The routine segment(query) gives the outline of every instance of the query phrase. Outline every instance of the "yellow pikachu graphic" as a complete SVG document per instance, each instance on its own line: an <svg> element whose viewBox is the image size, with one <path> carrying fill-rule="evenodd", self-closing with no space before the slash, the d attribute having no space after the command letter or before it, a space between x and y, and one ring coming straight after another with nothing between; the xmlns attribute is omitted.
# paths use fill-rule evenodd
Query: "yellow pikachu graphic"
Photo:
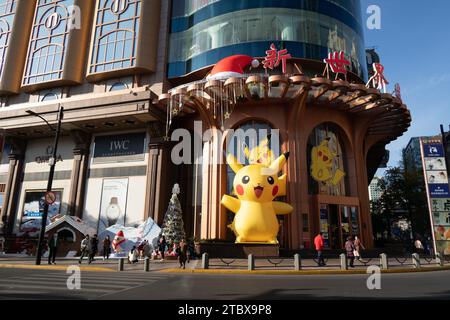
<svg viewBox="0 0 450 320"><path fill-rule="evenodd" d="M272 150L270 150L269 145L271 137L271 135L268 135L266 139L262 140L258 146L254 148L250 151L247 145L244 149L245 156L246 156L249 162L249 164L261 164L269 166L276 159Z"/></svg>
<svg viewBox="0 0 450 320"><path fill-rule="evenodd" d="M328 144L331 139L327 138L318 146L312 149L311 160L311 174L314 180L321 182L326 182L331 180L332 185L337 185L340 181L345 175L345 174L342 170L338 169L333 173L333 160L338 156L330 150Z"/></svg>
<svg viewBox="0 0 450 320"><path fill-rule="evenodd" d="M245 166L241 165L233 155L228 155L227 162L236 174L233 184L234 192L237 196L237 198L226 195L223 196L221 203L228 209L236 214L233 223L230 227L234 232L236 236L236 243L261 243L278 244L277 236L279 229L279 224L277 219L277 215L289 214L293 211L293 207L288 204L281 202L273 201L276 197L286 195L286 175L279 177L278 174L288 159L289 153L287 153L274 160L270 166L258 163Z"/></svg>

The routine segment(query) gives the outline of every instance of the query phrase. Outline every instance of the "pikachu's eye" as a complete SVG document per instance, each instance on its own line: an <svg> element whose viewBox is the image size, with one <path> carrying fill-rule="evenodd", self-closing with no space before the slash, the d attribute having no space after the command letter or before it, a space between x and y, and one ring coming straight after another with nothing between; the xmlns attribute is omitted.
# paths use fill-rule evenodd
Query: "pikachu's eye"
<svg viewBox="0 0 450 320"><path fill-rule="evenodd" d="M268 183L271 185L275 184L273 183L275 182L273 177L269 176L267 179Z"/></svg>
<svg viewBox="0 0 450 320"><path fill-rule="evenodd" d="M248 184L250 181L250 177L248 176L244 176L242 179L242 183L244 184Z"/></svg>

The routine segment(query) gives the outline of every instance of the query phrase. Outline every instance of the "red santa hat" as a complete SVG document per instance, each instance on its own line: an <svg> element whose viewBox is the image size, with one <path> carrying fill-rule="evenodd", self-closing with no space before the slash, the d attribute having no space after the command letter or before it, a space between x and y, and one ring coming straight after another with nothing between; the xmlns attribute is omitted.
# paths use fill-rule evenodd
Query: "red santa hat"
<svg viewBox="0 0 450 320"><path fill-rule="evenodd" d="M239 76L244 74L244 68L250 65L256 69L259 65L259 61L252 57L245 55L234 55L223 59L216 64L210 73L207 79L221 78Z"/></svg>

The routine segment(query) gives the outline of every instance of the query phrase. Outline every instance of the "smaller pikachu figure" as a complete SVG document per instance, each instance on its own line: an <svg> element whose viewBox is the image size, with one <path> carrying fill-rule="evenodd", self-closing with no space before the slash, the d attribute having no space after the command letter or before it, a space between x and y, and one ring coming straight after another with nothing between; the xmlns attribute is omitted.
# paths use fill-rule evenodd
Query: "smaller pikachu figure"
<svg viewBox="0 0 450 320"><path fill-rule="evenodd" d="M245 155L249 162L249 164L261 164L269 166L276 159L272 150L270 150L269 145L271 137L271 135L268 135L266 139L262 140L258 146L254 148L250 151L247 145L244 149L244 151Z"/></svg>
<svg viewBox="0 0 450 320"><path fill-rule="evenodd" d="M279 177L278 174L288 159L289 153L286 153L275 160L269 165L258 163L245 166L241 165L233 155L228 155L227 162L236 174L233 185L237 198L226 195L223 196L221 203L228 209L236 214L233 223L230 227L234 232L236 236L236 243L261 243L278 244L277 236L279 229L279 224L277 219L277 215L289 214L293 211L293 207L288 204L281 202L273 201L276 197L286 195L286 175Z"/></svg>
<svg viewBox="0 0 450 320"><path fill-rule="evenodd" d="M312 161L311 168L311 174L314 179L319 182L325 182L331 181L332 185L337 185L345 175L345 174L342 170L338 169L333 172L333 161L337 156L337 154L333 153L328 146L330 138L326 138L319 146L313 148L311 156Z"/></svg>

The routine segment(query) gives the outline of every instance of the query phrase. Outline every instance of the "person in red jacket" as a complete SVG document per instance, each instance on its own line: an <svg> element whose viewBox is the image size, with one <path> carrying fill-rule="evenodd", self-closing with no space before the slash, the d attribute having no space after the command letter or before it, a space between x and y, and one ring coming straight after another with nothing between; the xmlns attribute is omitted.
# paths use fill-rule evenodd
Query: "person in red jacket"
<svg viewBox="0 0 450 320"><path fill-rule="evenodd" d="M321 231L315 238L314 240L315 248L317 252L318 266L324 266L326 265L323 257L323 251L324 245L323 234Z"/></svg>

